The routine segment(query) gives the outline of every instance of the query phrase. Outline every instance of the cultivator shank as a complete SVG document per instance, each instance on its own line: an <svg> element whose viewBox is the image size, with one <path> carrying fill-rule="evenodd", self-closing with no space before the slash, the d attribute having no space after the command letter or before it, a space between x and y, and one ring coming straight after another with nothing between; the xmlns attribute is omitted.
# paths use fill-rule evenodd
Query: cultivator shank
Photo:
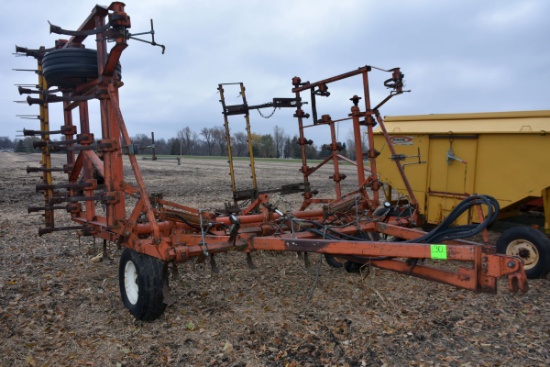
<svg viewBox="0 0 550 367"><path fill-rule="evenodd" d="M240 105L226 106L223 92L229 84L219 84L227 137L230 142L229 117L244 115L250 142L249 111L253 109L289 107L294 109L299 133L302 182L286 185L279 189L260 190L257 183L252 150L249 146L252 187L245 190L237 189L230 143L228 150L234 204L219 212L201 210L150 195L147 191L119 104L118 89L123 86L119 60L128 40L134 38L129 32L130 20L122 3L116 2L107 7L96 6L78 30L72 32L52 25L53 32L72 36L67 40L58 40L53 48L32 50L17 48L17 52L37 59L38 88L22 91L40 96L27 101L40 107L40 130L25 130L26 135L38 137L36 144L42 151L41 167L29 167L27 171L41 173L43 180L35 189L44 192L44 204L29 208L29 212L44 212L46 227L39 229L40 234L63 230L70 230L116 243L125 248L120 265L121 292L125 306L139 319L152 320L160 316L165 308L167 282L158 283L157 279L165 279L167 264L184 262L196 257L212 257L217 253L237 250L246 252L249 263L254 251L318 252L349 268L374 266L479 292L496 292L496 278L508 276L511 291L527 291L527 285L522 262L518 258L495 254L492 247L465 241L451 235L432 236L413 228L420 224L416 201L399 160L395 160L409 191L407 200L395 200L381 207L384 187L377 175L373 128L378 125L385 131L379 108L393 97L403 93L403 75L399 68L381 71L391 74L384 84L390 91L389 95L373 107L369 93L369 74L374 68L369 66L316 82L303 82L298 76L292 79L292 98L277 98L263 105L249 105L244 94L244 84L238 83L242 98ZM363 86L360 95L350 96L350 113L337 119L318 112L318 99L330 97L329 85L351 77L360 77ZM330 133L329 156L315 166L308 165L307 146L313 143L305 134L307 128L328 127ZM353 125L355 161L341 155L342 145L337 139L336 125L348 121ZM329 179L334 182L334 195L322 198L309 181L325 165L333 165ZM299 210L282 212L269 201L272 193L304 195ZM64 124L56 130L50 130L48 109L53 104L61 105L64 113ZM101 119L101 132L93 134L90 127L88 103L99 102ZM340 169L342 163L355 166L355 181L353 189L346 191L342 184L346 176ZM77 226L55 226L54 211L66 210ZM460 267L455 271L437 268L437 262L467 261L472 267ZM478 197L469 200L467 210L486 204L485 213L496 210L486 198ZM64 167L51 167L51 153L61 149L67 157ZM123 155L127 155L134 177L135 184L128 183L123 174ZM162 297L133 300L132 292L148 292L151 287ZM83 42L90 34L95 36L95 49L84 49ZM83 62L87 67L67 68L65 64L70 60ZM67 176L63 182L54 182L52 172L62 172ZM362 126L367 130L368 146L364 151L362 141ZM492 218L489 214L479 230L486 228ZM63 136L63 141L51 141L52 134ZM238 204L245 199L251 202L246 208ZM310 113L304 110L308 97L311 108ZM108 50L106 41L113 41L113 46ZM307 125L306 120L311 117L314 123ZM130 197L135 204L129 208Z"/></svg>

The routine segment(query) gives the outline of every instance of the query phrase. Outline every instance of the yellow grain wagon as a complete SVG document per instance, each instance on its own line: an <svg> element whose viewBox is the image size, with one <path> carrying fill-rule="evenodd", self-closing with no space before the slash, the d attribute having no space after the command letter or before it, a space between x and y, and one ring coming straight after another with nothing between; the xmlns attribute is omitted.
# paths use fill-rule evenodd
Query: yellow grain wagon
<svg viewBox="0 0 550 367"><path fill-rule="evenodd" d="M504 232L497 243L498 251L523 257L528 277L538 277L550 272L550 239L542 233L550 234L550 110L533 111L456 114L444 114L386 117L384 124L397 154L392 155L382 132L378 131L375 136L375 147L381 153L377 162L378 172L381 180L400 193L407 192L393 160L400 160L427 223L439 224L462 199L474 193L491 195L497 199L501 207L501 218L511 218L518 215L522 209L530 205L544 207L539 216L534 218L538 225L516 226ZM477 212L470 212L459 218L457 225L480 221ZM539 227L540 231L533 229Z"/></svg>

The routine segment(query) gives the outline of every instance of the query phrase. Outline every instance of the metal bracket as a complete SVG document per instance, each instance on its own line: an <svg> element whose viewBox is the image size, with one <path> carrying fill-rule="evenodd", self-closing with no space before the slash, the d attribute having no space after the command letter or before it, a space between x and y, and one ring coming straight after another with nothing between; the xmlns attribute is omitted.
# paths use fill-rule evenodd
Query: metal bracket
<svg viewBox="0 0 550 367"><path fill-rule="evenodd" d="M155 39L154 37L155 33L153 25L153 21L151 18L150 22L151 26L151 30L146 32L136 33L132 34L128 32L126 34L126 38L129 39L133 39L142 42L150 44L153 46L158 46L162 48L162 54L166 53L165 52L166 47L164 45L156 43ZM145 35L147 34L151 34L151 41L145 40L136 37L134 36Z"/></svg>
<svg viewBox="0 0 550 367"><path fill-rule="evenodd" d="M422 164L428 163L426 161L422 161L421 159L420 148L418 148L418 154L413 156L408 156L404 154L393 154L390 158L391 160L398 161L403 161L409 158L416 158L419 160L416 162L406 163L402 165L403 168L409 165Z"/></svg>
<svg viewBox="0 0 550 367"><path fill-rule="evenodd" d="M50 33L72 36L87 36L96 35L105 32L109 35L114 38L119 35L122 30L124 32L125 26L120 24L125 22L124 16L120 14L113 14L109 22L101 27L88 30L79 30L77 31L67 30L48 22L50 26ZM158 46L162 48L162 54L164 54L166 48L164 45L156 43L154 36L155 32L153 26L153 19L150 20L151 26L151 31L132 34L126 31L123 35L126 39L131 39L150 44L154 46ZM145 35L147 34L151 34L152 41L145 40L134 36Z"/></svg>

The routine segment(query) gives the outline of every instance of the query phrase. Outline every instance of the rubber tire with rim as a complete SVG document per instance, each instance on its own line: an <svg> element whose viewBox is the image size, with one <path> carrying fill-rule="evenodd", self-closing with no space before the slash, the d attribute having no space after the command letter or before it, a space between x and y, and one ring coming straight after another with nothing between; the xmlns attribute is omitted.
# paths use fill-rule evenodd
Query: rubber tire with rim
<svg viewBox="0 0 550 367"><path fill-rule="evenodd" d="M49 86L56 86L62 88L72 88L98 78L98 74L97 51L93 49L77 48L63 48L53 50L46 53L42 61L42 73ZM120 79L121 73L121 67L119 62L116 68L116 73Z"/></svg>
<svg viewBox="0 0 550 367"><path fill-rule="evenodd" d="M524 263L524 268L526 275L529 279L535 279L545 276L550 270L550 239L541 232L530 227L526 226L517 226L509 229L502 234L497 241L496 245L498 253L517 256L523 259Z"/></svg>
<svg viewBox="0 0 550 367"><path fill-rule="evenodd" d="M164 270L164 262L156 258L125 248L122 253L119 265L119 284L122 300L124 305L136 319L144 321L153 321L162 315L167 306L164 302L164 295L163 291L164 283L167 279Z"/></svg>

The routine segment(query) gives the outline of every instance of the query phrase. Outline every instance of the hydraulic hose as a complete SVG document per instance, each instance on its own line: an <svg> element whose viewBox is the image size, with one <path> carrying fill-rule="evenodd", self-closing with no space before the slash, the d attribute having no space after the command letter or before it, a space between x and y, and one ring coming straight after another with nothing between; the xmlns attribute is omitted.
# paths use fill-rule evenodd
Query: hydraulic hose
<svg viewBox="0 0 550 367"><path fill-rule="evenodd" d="M499 204L495 198L487 195L473 195L461 201L439 225L431 231L421 237L411 240L404 241L407 243L436 243L444 241L471 237L479 233L493 223L498 217L500 210ZM485 205L487 208L487 215L481 223L477 224L471 224L451 227L452 223L468 210L477 205Z"/></svg>
<svg viewBox="0 0 550 367"><path fill-rule="evenodd" d="M448 240L460 239L472 237L491 225L498 217L500 210L498 202L495 198L487 195L473 195L461 201L441 223L431 231L422 236L415 239L405 241L402 243L431 243L429 244L439 243ZM487 215L481 223L464 225L452 227L451 226L460 216L472 208L479 205L485 205L487 208ZM318 228L309 228L307 231L314 233L323 238L344 240L361 241L367 238L353 236L339 232L332 228L328 228L321 230L322 226L318 224ZM368 260L388 259L388 257L381 258L354 257L361 262Z"/></svg>

